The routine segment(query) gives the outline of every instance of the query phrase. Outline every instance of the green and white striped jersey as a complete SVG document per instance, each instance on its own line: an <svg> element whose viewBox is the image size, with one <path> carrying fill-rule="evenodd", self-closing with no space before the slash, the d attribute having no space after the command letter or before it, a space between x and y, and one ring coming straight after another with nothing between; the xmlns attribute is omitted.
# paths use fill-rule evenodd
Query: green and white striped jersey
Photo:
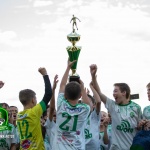
<svg viewBox="0 0 150 150"><path fill-rule="evenodd" d="M55 137L53 150L85 150L85 144L84 131L84 127L88 116L90 112L90 108L88 105L81 103L74 106L73 106L64 98L64 94L63 93L59 93L57 101L57 110L56 117L57 115L56 122L56 133Z"/></svg>
<svg viewBox="0 0 150 150"><path fill-rule="evenodd" d="M11 146L12 143L17 143L16 130L14 126L14 125L9 123L9 126L10 130L8 130L0 131L0 150L9 150Z"/></svg>
<svg viewBox="0 0 150 150"><path fill-rule="evenodd" d="M138 123L142 118L142 115L141 108L139 105L132 101L128 102L130 103L126 105L119 105L115 103L116 102L112 100L108 98L107 97L106 106L106 107L111 115L112 119L112 127L111 134L112 138L110 150L129 150L133 140L133 138L137 132L136 128Z"/></svg>
<svg viewBox="0 0 150 150"><path fill-rule="evenodd" d="M94 111L92 111L87 120L86 123L84 131L85 132L85 136L86 150L99 150L99 149L100 143L99 145L100 140L99 136L100 128L99 130L100 122L100 114L97 114L95 108Z"/></svg>
<svg viewBox="0 0 150 150"><path fill-rule="evenodd" d="M143 118L146 119L150 120L150 106L146 106L143 111Z"/></svg>
<svg viewBox="0 0 150 150"><path fill-rule="evenodd" d="M47 118L45 125L44 125L46 129L46 136L47 140L46 140L49 144L49 149L45 149L48 150L52 150L53 143L56 131L56 123L54 121L50 121L50 120L51 119Z"/></svg>

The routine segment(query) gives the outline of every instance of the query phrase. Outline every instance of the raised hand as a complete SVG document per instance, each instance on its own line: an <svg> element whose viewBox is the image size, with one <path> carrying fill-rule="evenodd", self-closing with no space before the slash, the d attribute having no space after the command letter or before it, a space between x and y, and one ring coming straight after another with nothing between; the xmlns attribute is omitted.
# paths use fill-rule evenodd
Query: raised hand
<svg viewBox="0 0 150 150"><path fill-rule="evenodd" d="M48 74L47 73L47 72L45 68L44 67L40 67L38 70L43 76Z"/></svg>
<svg viewBox="0 0 150 150"><path fill-rule="evenodd" d="M103 124L106 129L107 128L110 121L110 120L107 116L105 119L104 117Z"/></svg>
<svg viewBox="0 0 150 150"><path fill-rule="evenodd" d="M91 76L96 76L97 69L97 65L96 64L92 64L91 66L90 64L90 70Z"/></svg>
<svg viewBox="0 0 150 150"><path fill-rule="evenodd" d="M68 66L70 69L77 60L75 60L71 62L69 59L68 57Z"/></svg>
<svg viewBox="0 0 150 150"><path fill-rule="evenodd" d="M58 75L55 75L53 83L53 90L55 90L57 86L57 84L59 80L58 79Z"/></svg>

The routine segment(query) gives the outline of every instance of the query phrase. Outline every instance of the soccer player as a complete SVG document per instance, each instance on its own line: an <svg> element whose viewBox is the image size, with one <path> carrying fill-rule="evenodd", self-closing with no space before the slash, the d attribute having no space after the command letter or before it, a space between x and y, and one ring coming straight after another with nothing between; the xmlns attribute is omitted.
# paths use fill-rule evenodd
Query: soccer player
<svg viewBox="0 0 150 150"><path fill-rule="evenodd" d="M58 80L58 75L55 75L52 89L52 94L53 92L52 97L50 103L48 117L44 126L45 126L46 130L46 135L45 144L46 150L51 150L52 148L53 143L55 134L56 132L56 116L55 101L55 90L57 86Z"/></svg>
<svg viewBox="0 0 150 150"><path fill-rule="evenodd" d="M39 68L39 71L43 76L45 84L45 92L44 96L42 100L39 104L37 104L36 95L37 94L33 91L29 89L21 90L19 93L19 98L24 108L24 110L18 113L17 120L17 127L19 132L20 138L20 150L28 149L29 150L43 150L45 149L42 135L41 128L40 119L44 111L46 111L46 107L51 98L52 94L51 84L45 68Z"/></svg>
<svg viewBox="0 0 150 150"><path fill-rule="evenodd" d="M150 131L150 105L148 106L146 106L143 111L143 118L148 120L146 125L149 129ZM147 89L147 93L148 99L150 102L150 83L148 83L146 87Z"/></svg>
<svg viewBox="0 0 150 150"><path fill-rule="evenodd" d="M109 147L111 139L111 130L109 126L110 118L109 118L107 113L103 111L101 111L101 117L100 132L100 138L101 136L100 143L100 150L109 150Z"/></svg>
<svg viewBox="0 0 150 150"><path fill-rule="evenodd" d="M85 91L83 82L79 79L80 85L78 82L72 81L68 83L67 82L68 77L71 67L75 61L70 62L68 59L68 65L63 76L60 85L60 87L57 102L57 110L56 117L57 115L56 122L56 133L53 148L51 149L56 150L85 150L84 125L90 112L90 106L89 108L90 103L89 99L87 96L86 91ZM83 103L78 104L78 100L82 95L82 101Z"/></svg>
<svg viewBox="0 0 150 150"><path fill-rule="evenodd" d="M93 95L92 97L89 93L88 95L89 99L91 102L91 111L89 116L88 117L85 127L85 138L86 146L86 150L99 150L100 146L99 141L100 140L99 135L100 129L99 131L100 121L100 115L101 101L99 96L97 92L94 88L92 82L90 84L90 88L93 94Z"/></svg>
<svg viewBox="0 0 150 150"><path fill-rule="evenodd" d="M114 89L113 94L115 101L110 99L102 93L98 84L96 76L97 68L98 67L94 64L90 66L90 67L92 78L92 80L94 87L97 91L101 99L101 100L105 105L111 115L112 123L112 128L111 132L112 138L110 150L129 150L133 140L133 138L137 132L137 126L142 117L141 107L137 104L132 101L130 101L130 90L129 86L125 83L118 83L114 84Z"/></svg>
<svg viewBox="0 0 150 150"><path fill-rule="evenodd" d="M8 114L7 110L1 107L0 108L0 150L16 150L16 142L17 144L16 137L16 131L14 125L9 123L8 120Z"/></svg>

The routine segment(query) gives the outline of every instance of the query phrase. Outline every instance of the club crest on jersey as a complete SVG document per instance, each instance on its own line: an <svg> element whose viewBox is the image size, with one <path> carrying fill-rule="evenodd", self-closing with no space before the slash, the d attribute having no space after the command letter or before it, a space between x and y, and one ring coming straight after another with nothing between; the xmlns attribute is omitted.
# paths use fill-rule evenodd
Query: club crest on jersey
<svg viewBox="0 0 150 150"><path fill-rule="evenodd" d="M134 112L130 112L130 116L132 119L135 115Z"/></svg>
<svg viewBox="0 0 150 150"><path fill-rule="evenodd" d="M130 127L130 123L126 120L122 120L121 123L121 125L117 125L116 129L117 127L117 130L119 130L126 133L129 132L127 133L132 133L133 132L133 128Z"/></svg>
<svg viewBox="0 0 150 150"><path fill-rule="evenodd" d="M21 145L22 148L24 149L28 149L30 147L31 141L29 140L24 140Z"/></svg>

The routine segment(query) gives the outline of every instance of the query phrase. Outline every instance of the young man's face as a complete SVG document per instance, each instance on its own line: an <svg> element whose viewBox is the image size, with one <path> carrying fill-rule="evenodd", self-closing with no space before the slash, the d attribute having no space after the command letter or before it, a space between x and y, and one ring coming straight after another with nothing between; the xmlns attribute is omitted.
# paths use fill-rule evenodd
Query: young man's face
<svg viewBox="0 0 150 150"><path fill-rule="evenodd" d="M14 118L15 121L16 119L16 117L18 112L18 108L16 107L10 107L10 109L9 109L12 114Z"/></svg>
<svg viewBox="0 0 150 150"><path fill-rule="evenodd" d="M105 112L101 111L101 125L103 125L103 122L106 117L108 117L108 114Z"/></svg>
<svg viewBox="0 0 150 150"><path fill-rule="evenodd" d="M123 101L123 97L125 96L125 92L121 92L120 88L117 86L114 87L113 96L117 104L121 104Z"/></svg>
<svg viewBox="0 0 150 150"><path fill-rule="evenodd" d="M150 100L150 87L147 87L147 92L149 102Z"/></svg>

